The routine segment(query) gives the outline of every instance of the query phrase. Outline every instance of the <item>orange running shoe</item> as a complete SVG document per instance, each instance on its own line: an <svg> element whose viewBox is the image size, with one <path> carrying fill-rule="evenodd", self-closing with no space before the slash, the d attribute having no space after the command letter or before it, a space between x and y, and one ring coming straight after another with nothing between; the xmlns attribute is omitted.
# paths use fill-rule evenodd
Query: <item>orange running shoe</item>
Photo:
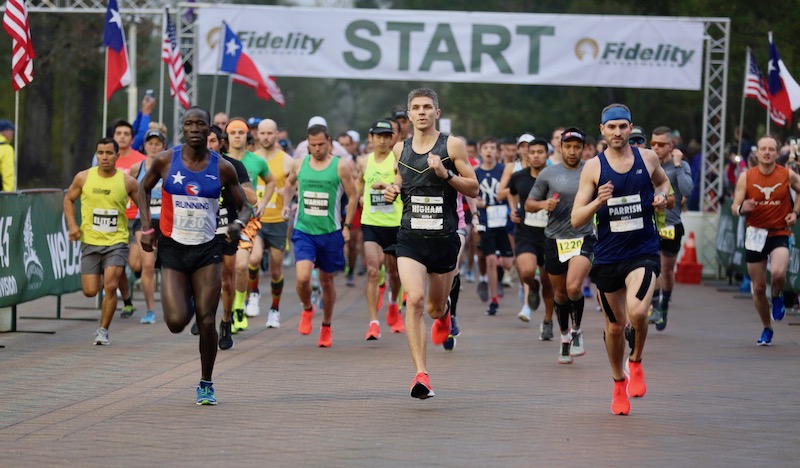
<svg viewBox="0 0 800 468"><path fill-rule="evenodd" d="M647 388L646 387L644 372L642 366L642 361L636 362L628 360L628 369L630 378L630 382L628 388L628 392L631 397L638 398L643 397L646 393Z"/></svg>
<svg viewBox="0 0 800 468"><path fill-rule="evenodd" d="M386 321L387 325L394 326L400 316L399 308L398 304L389 304L387 308Z"/></svg>
<svg viewBox="0 0 800 468"><path fill-rule="evenodd" d="M612 397L611 409L613 414L618 415L628 415L630 411L630 403L627 392L628 381L627 375L623 381L614 381L614 387Z"/></svg>
<svg viewBox="0 0 800 468"><path fill-rule="evenodd" d="M332 334L330 325L323 325L320 330L320 336L318 344L318 347L324 347L326 348L332 346Z"/></svg>
<svg viewBox="0 0 800 468"><path fill-rule="evenodd" d="M435 320L431 329L431 340L434 345L442 345L447 339L450 334L451 328L451 318L449 310L449 298L448 300L447 311L444 317Z"/></svg>
<svg viewBox="0 0 800 468"><path fill-rule="evenodd" d="M314 306L312 304L312 308L310 311L304 310L301 313L301 318L298 327L299 334L308 335L312 332L312 321L315 310Z"/></svg>
<svg viewBox="0 0 800 468"><path fill-rule="evenodd" d="M391 326L391 329L392 333L401 333L405 332L405 328L403 319L399 312L398 311L397 318L395 324Z"/></svg>
<svg viewBox="0 0 800 468"><path fill-rule="evenodd" d="M377 321L370 322L368 330L365 336L365 340L377 340L381 337L380 326Z"/></svg>
<svg viewBox="0 0 800 468"><path fill-rule="evenodd" d="M421 372L417 374L411 387L411 396L415 398L422 399L426 399L435 396L435 394L432 389L429 382L429 375Z"/></svg>

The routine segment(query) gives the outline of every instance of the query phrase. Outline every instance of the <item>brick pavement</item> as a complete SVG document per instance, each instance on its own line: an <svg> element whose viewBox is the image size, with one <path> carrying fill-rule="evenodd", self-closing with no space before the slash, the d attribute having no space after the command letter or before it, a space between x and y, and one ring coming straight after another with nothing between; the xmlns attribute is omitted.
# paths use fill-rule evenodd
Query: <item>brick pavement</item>
<svg viewBox="0 0 800 468"><path fill-rule="evenodd" d="M3 466L103 466L229 464L233 466L593 466L798 466L800 423L800 365L800 318L792 314L776 327L775 346L763 349L754 345L761 329L750 301L711 285L677 287L666 332L651 331L644 356L649 389L645 399L633 400L631 416L621 417L610 414L611 375L602 342L602 317L588 300L584 323L587 353L570 366L557 365L558 342L538 342L538 325L518 322L516 294L507 295L497 317L487 317L472 284L465 284L459 316L463 334L452 354L429 344L429 368L436 397L423 402L407 394L414 373L404 335L391 335L385 325L381 341L363 342L367 321L361 277L357 288L346 288L338 277L339 296L333 324L333 348L316 348L320 313L311 337L297 334L299 307L291 286L285 292L282 329L264 330L265 313L251 320L250 330L235 336L235 349L218 353L215 381L219 406L198 408L193 401L200 368L197 339L187 332L172 336L162 321L152 327L138 324L144 303L132 320L115 319L110 330L111 347L91 346L95 322L20 319L21 330L54 330L54 335L18 333L0 335L0 392L0 444ZM55 316L53 298L20 306L20 316ZM66 306L91 306L94 302L76 293L63 298ZM65 309L64 317L98 317L96 310Z"/></svg>

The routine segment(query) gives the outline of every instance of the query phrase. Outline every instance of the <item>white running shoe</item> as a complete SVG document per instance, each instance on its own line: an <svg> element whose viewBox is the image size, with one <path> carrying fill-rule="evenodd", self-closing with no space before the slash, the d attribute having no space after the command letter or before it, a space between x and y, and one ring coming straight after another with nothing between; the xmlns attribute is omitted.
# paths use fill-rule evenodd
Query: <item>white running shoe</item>
<svg viewBox="0 0 800 468"><path fill-rule="evenodd" d="M526 322L530 322L531 318L531 310L530 308L526 303L522 308L520 312L518 313L518 317L521 321Z"/></svg>
<svg viewBox="0 0 800 468"><path fill-rule="evenodd" d="M255 317L260 315L260 305L259 307L260 293L251 293L245 307L245 314L249 317Z"/></svg>
<svg viewBox="0 0 800 468"><path fill-rule="evenodd" d="M104 328L98 328L95 337L93 341L93 345L97 346L98 345L105 346L110 344L108 336L108 330Z"/></svg>
<svg viewBox="0 0 800 468"><path fill-rule="evenodd" d="M266 324L266 328L276 328L274 329L280 328L280 311L273 309L269 310L268 318Z"/></svg>
<svg viewBox="0 0 800 468"><path fill-rule="evenodd" d="M583 335L581 329L576 331L571 331L571 338L569 355L574 357L581 356L585 354Z"/></svg>

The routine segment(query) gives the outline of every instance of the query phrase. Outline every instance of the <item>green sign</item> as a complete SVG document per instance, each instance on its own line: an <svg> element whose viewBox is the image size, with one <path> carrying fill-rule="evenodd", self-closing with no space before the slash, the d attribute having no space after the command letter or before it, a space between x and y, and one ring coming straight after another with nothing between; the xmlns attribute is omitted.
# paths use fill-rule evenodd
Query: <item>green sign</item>
<svg viewBox="0 0 800 468"><path fill-rule="evenodd" d="M0 194L0 307L7 307L50 295L59 295L81 290L80 273L80 242L69 241L67 226L63 214L63 190L48 190Z"/></svg>

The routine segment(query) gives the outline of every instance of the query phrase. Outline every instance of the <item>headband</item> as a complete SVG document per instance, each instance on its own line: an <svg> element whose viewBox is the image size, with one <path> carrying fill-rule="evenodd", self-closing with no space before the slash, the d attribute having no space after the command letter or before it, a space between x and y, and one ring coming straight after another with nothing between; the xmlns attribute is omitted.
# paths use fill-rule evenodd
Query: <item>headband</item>
<svg viewBox="0 0 800 468"><path fill-rule="evenodd" d="M238 120L234 120L230 121L226 127L226 133L230 133L231 130L239 129L243 130L246 132L250 131L248 126L244 121L240 120L236 119Z"/></svg>
<svg viewBox="0 0 800 468"><path fill-rule="evenodd" d="M601 123L604 124L610 120L626 120L630 123L632 121L630 112L624 108L616 106L609 109L604 112L601 117Z"/></svg>

